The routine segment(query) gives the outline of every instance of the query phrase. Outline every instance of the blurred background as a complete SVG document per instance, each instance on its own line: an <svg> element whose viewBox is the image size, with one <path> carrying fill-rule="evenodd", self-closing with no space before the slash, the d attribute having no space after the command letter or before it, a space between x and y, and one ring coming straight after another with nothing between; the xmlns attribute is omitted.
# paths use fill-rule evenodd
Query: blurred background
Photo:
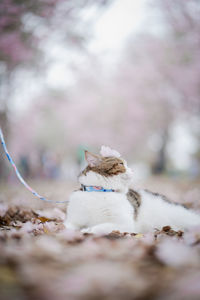
<svg viewBox="0 0 200 300"><path fill-rule="evenodd" d="M136 181L149 179L159 175L166 180L178 180L192 186L191 182L199 182L200 172L200 57L200 2L196 0L84 0L0 0L0 121L10 152L25 178L33 180L54 180L66 182L75 181L84 159L84 148L98 153L101 145L107 145L119 151L133 169ZM1 148L0 181L13 183L17 182ZM199 200L199 190L196 186L191 190Z"/></svg>

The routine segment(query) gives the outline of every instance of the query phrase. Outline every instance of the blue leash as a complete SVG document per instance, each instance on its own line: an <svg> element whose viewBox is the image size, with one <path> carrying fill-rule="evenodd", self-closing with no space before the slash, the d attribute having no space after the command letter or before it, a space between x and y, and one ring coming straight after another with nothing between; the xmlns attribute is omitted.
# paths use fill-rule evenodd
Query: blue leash
<svg viewBox="0 0 200 300"><path fill-rule="evenodd" d="M7 148L1 128L0 129L0 138L2 146L6 155L8 159L8 160L14 169L15 172L18 178L23 185L35 196L41 200L44 201L52 203L64 203L68 202L68 200L64 201L55 201L49 200L44 197L40 195L33 189L28 185L21 175L13 160L8 151Z"/></svg>

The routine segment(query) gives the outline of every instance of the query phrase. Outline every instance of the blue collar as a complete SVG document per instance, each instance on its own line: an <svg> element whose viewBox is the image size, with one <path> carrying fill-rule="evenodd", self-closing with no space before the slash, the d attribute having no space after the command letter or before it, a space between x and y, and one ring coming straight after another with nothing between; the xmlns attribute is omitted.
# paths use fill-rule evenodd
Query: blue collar
<svg viewBox="0 0 200 300"><path fill-rule="evenodd" d="M98 186L88 186L82 185L82 190L88 192L115 192L115 190L111 189L106 189L102 187Z"/></svg>

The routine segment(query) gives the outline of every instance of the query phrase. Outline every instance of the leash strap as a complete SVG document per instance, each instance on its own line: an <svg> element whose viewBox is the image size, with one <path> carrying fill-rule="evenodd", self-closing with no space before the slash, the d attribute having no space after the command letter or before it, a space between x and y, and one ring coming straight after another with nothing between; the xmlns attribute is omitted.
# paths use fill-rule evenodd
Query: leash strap
<svg viewBox="0 0 200 300"><path fill-rule="evenodd" d="M28 185L21 175L14 162L8 151L1 128L0 129L0 138L2 146L6 155L8 159L8 160L14 169L15 172L18 178L23 185L35 196L41 200L44 201L52 203L64 203L68 202L68 200L64 201L55 201L49 200L44 197L40 195L33 189Z"/></svg>

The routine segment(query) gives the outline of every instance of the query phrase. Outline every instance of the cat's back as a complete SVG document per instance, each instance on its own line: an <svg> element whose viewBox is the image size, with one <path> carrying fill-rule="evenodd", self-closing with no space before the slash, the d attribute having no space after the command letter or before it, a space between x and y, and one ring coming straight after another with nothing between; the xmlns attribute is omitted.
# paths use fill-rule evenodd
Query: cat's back
<svg viewBox="0 0 200 300"><path fill-rule="evenodd" d="M177 209L185 210L185 208L180 204L174 202L169 199L165 196L156 192L153 192L149 190L145 189L136 189L138 190L129 189L127 196L128 199L133 206L135 210L136 215L135 217L145 213L146 217L149 213L152 216L159 215L163 215L164 210L167 214L168 210L171 213Z"/></svg>
<svg viewBox="0 0 200 300"><path fill-rule="evenodd" d="M156 229L162 229L162 227L167 225L171 226L174 230L182 230L190 226L195 225L200 223L200 219L198 215L192 211L187 209L182 205L178 203L174 202L170 200L165 196L161 194L152 192L144 189L145 190L138 190L137 192L140 197L140 205L137 211L137 214L135 218L136 226L137 231L141 232L145 232Z"/></svg>

